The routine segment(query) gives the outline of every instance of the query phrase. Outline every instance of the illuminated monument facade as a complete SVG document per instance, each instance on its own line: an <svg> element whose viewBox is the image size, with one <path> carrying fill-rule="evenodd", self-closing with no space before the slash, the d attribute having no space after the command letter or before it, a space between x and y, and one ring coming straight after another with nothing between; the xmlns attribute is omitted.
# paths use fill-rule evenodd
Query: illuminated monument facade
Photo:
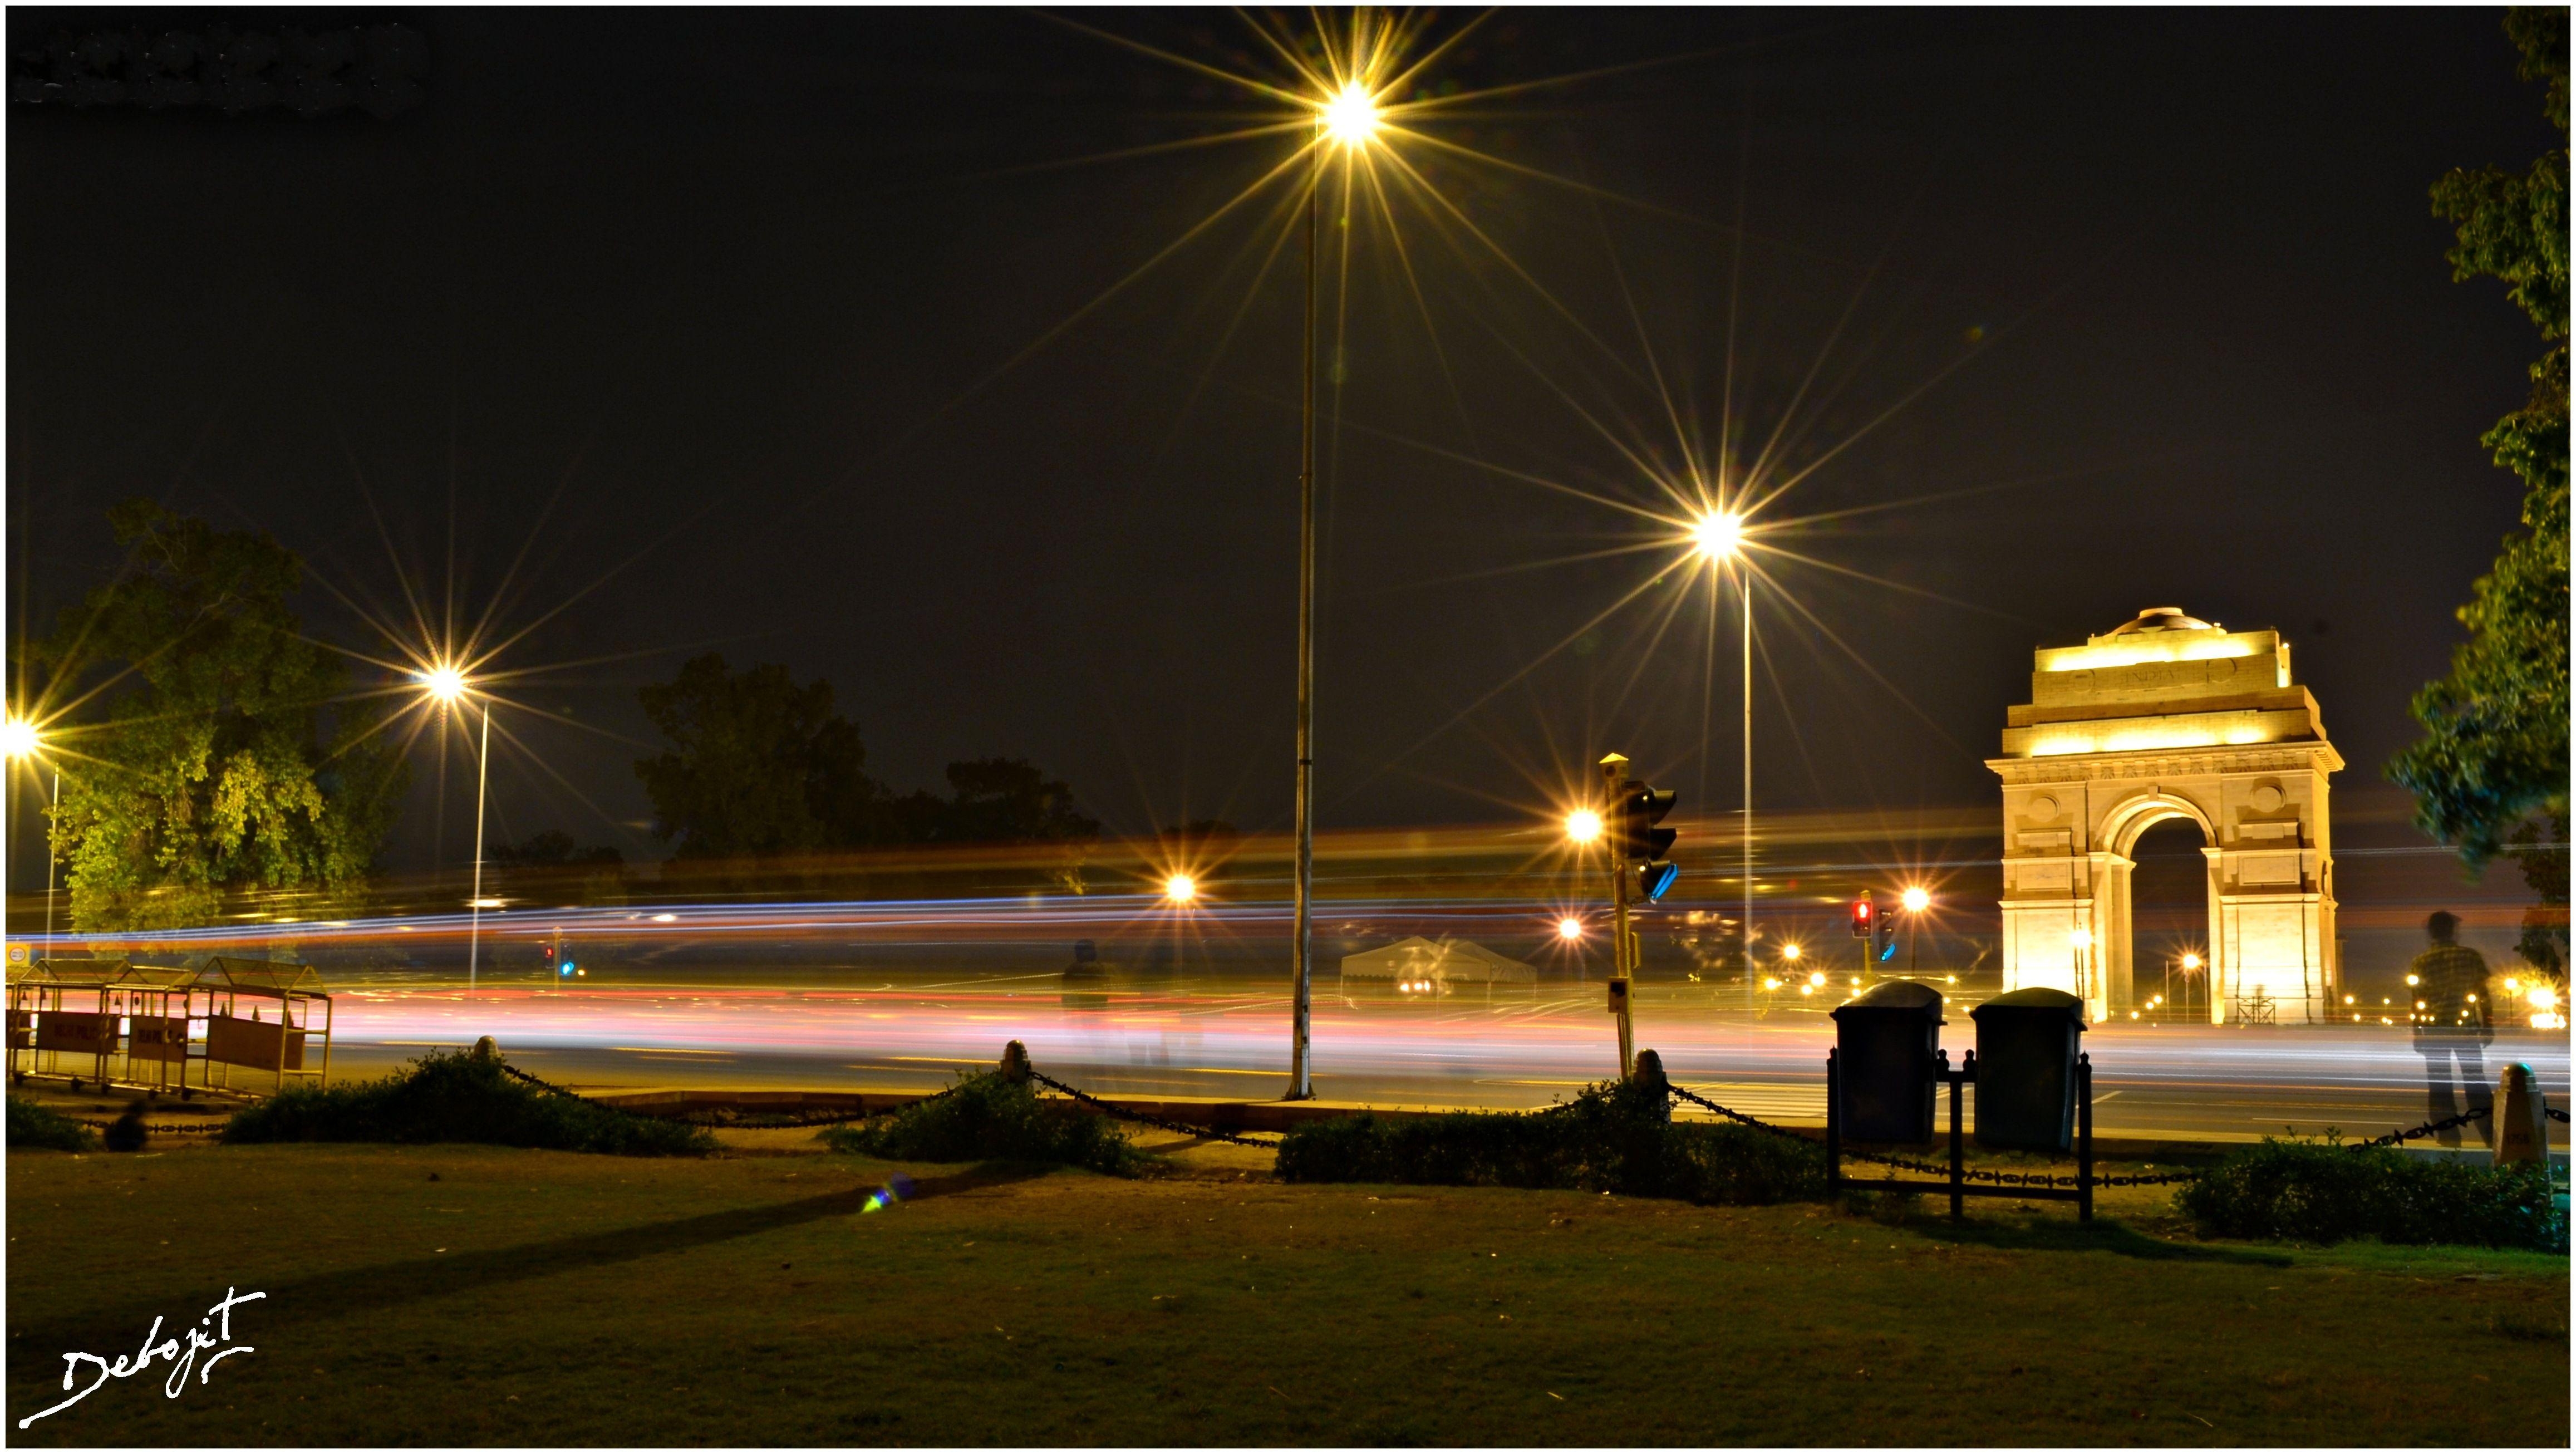
<svg viewBox="0 0 2576 1454"><path fill-rule="evenodd" d="M2010 708L2000 757L1988 762L2003 782L2003 989L2043 986L2079 994L2096 1020L2125 1015L2144 1001L2132 957L2131 876L2138 839L2157 823L2184 818L2201 830L2207 866L2206 996L2212 1023L2326 1021L2339 976L2328 808L2329 775L2344 765L2326 737L2315 699L2293 679L2289 644L2272 630L2236 632L2157 607L2085 645L2036 651L2030 703Z"/></svg>

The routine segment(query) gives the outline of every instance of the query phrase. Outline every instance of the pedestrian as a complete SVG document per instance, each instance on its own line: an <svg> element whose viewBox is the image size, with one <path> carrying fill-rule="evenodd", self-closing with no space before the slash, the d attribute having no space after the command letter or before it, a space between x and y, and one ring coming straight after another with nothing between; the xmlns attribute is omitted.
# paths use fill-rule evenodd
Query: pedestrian
<svg viewBox="0 0 2576 1454"><path fill-rule="evenodd" d="M2482 1143L2492 1143L2492 1092L2483 1070L2482 1051L2492 1040L2492 1024L2486 992L2487 964L2477 950L2456 942L2457 916L2437 910L2425 920L2430 945L2411 964L2415 1049L2425 1058L2429 1121L2438 1122L2466 1112L2482 1115L2477 1130ZM2456 1147L2462 1143L2457 1126L2435 1133L2440 1145ZM2462 1093L2454 1096L2454 1070Z"/></svg>

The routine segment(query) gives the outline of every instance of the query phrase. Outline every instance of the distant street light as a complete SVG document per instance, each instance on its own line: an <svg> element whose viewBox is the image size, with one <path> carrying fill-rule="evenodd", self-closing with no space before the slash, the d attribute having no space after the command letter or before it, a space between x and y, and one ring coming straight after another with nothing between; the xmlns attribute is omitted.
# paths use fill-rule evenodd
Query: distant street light
<svg viewBox="0 0 2576 1454"><path fill-rule="evenodd" d="M483 862L491 706L489 697L484 698L478 758L477 816L473 849L472 893L468 903L472 914L469 942L469 998L476 991L479 975L479 917L487 902L480 887ZM458 665L442 661L415 675L424 693L441 707L454 709L473 691L471 681Z"/></svg>
<svg viewBox="0 0 2576 1454"><path fill-rule="evenodd" d="M1173 873L1165 879L1163 887L1164 896L1170 902L1176 904L1188 904L1196 898L1198 889L1195 879L1187 873Z"/></svg>
<svg viewBox="0 0 2576 1454"><path fill-rule="evenodd" d="M1585 929L1582 921L1578 917L1567 916L1558 920L1557 929L1560 939L1569 942L1579 941L1584 937Z"/></svg>
<svg viewBox="0 0 2576 1454"><path fill-rule="evenodd" d="M1915 973L1918 961L1919 923L1920 917L1928 908L1930 897L1927 890L1919 886L1912 886L1902 890L1900 902L1908 917L1908 976Z"/></svg>
<svg viewBox="0 0 2576 1454"><path fill-rule="evenodd" d="M44 744L42 732L32 720L13 714L0 719L0 757L14 763L31 761L40 754ZM50 830L54 819L58 816L61 770L58 762L54 765L45 837L47 868L45 938L50 941L54 916L55 880L57 868Z"/></svg>
<svg viewBox="0 0 2576 1454"><path fill-rule="evenodd" d="M1601 813L1591 809L1579 809L1569 814L1564 821L1568 838L1578 844L1588 844L1598 841L1602 836L1604 825Z"/></svg>
<svg viewBox="0 0 2576 1454"><path fill-rule="evenodd" d="M1784 960L1794 962L1801 958L1803 953L1802 947L1797 942L1788 942L1781 945L1781 956Z"/></svg>

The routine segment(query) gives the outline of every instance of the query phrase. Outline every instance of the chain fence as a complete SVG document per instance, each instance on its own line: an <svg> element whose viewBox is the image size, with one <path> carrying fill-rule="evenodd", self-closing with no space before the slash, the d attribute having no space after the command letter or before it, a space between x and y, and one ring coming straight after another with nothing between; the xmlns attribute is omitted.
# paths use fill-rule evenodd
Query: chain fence
<svg viewBox="0 0 2576 1454"><path fill-rule="evenodd" d="M1219 1140L1243 1146L1274 1150L1282 1143L1277 1139L1260 1139L1214 1128L1197 1126L1153 1116L1115 1106L1032 1068L1031 1079L1087 1105L1111 1117L1190 1136Z"/></svg>
<svg viewBox="0 0 2576 1454"><path fill-rule="evenodd" d="M2040 1172L2012 1172L1972 1168L1961 1171L1962 1180L1985 1184L2079 1189L2083 1184L2081 1177ZM1814 1144L1812 1138L1796 1130L1778 1126L1721 1105L1678 1084L1669 1086L1674 1094L1731 1121L1777 1135ZM1952 1175L1948 1166L1845 1147L1840 1152L1844 1158L1935 1176L1945 1181ZM2098 1187L2116 1187L2164 1185L2198 1180L2200 1173L2191 1171L2167 1174L2095 1175L2091 1183Z"/></svg>
<svg viewBox="0 0 2576 1454"><path fill-rule="evenodd" d="M849 1124L954 1095L966 1084L962 1082L901 1106L878 1111L822 1112L791 1113L787 1112L735 1111L735 1119L723 1123L729 1127L743 1129L785 1129ZM642 1114L632 1108L593 1099L505 1063L500 1066L505 1074L528 1085L607 1111L629 1115ZM686 1120L706 1112L682 1112L676 1119Z"/></svg>
<svg viewBox="0 0 2576 1454"><path fill-rule="evenodd" d="M2398 1146L2407 1141L2418 1139L2487 1119L2491 1114L2491 1107L2478 1107L2457 1115L2350 1144L2347 1149L2358 1150L2374 1147Z"/></svg>

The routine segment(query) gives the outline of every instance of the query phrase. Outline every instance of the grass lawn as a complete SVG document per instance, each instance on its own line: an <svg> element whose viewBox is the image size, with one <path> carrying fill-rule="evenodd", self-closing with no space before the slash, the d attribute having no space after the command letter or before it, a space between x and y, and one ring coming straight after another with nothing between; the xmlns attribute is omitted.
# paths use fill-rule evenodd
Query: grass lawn
<svg viewBox="0 0 2576 1454"><path fill-rule="evenodd" d="M811 1154L809 1133L727 1133L744 1155L663 1162L479 1147L181 1146L142 1156L8 1154L8 1435L17 1443L96 1444L1357 1444L2176 1443L2565 1445L2569 1435L2568 1261L2539 1255L2369 1247L2314 1251L2197 1244L2177 1236L2158 1192L2127 1192L2089 1232L2062 1210L1973 1204L1971 1223L1808 1205L1728 1210L1570 1193L1281 1185L1239 1176L1267 1159L1230 1149L1189 1153L1183 1174L1139 1182L1002 1168L910 1167L922 1195L880 1213L858 1209L896 1167ZM130 1352L158 1314L186 1328L231 1287L268 1294L233 1313L236 1355L171 1400L160 1363L20 1432L14 1422L59 1400L64 1351Z"/></svg>

